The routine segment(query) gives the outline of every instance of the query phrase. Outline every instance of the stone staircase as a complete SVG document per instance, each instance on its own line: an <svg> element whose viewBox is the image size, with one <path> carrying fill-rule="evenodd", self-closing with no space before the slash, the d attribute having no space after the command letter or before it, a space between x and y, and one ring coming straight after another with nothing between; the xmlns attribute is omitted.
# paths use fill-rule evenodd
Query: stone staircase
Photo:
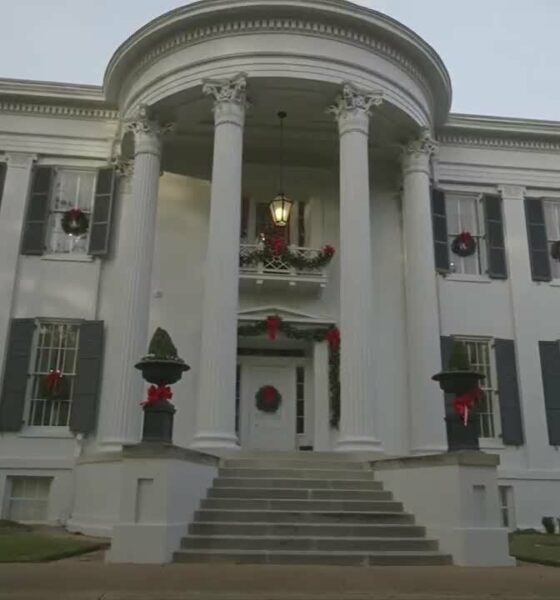
<svg viewBox="0 0 560 600"><path fill-rule="evenodd" d="M293 457L258 455L224 460L212 487L203 501L175 558L176 562L201 562L218 561L240 563L368 565L438 565L451 564L451 557L438 551L438 541L426 538L424 528L415 524L413 515L406 513L401 503L393 499L391 492L383 490L382 484L374 480L374 474L367 462L353 461L339 454L327 453Z"/></svg>

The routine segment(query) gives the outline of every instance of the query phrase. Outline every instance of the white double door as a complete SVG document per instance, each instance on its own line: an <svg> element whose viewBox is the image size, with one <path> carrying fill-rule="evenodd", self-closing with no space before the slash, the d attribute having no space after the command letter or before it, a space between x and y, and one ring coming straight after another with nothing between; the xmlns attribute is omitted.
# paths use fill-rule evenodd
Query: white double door
<svg viewBox="0 0 560 600"><path fill-rule="evenodd" d="M246 449L276 451L294 451L297 447L296 422L296 365L292 363L270 362L263 359L241 363L240 399L241 403L241 446ZM266 386L274 386L281 396L281 402L276 412L267 412L260 410L257 406L257 392Z"/></svg>

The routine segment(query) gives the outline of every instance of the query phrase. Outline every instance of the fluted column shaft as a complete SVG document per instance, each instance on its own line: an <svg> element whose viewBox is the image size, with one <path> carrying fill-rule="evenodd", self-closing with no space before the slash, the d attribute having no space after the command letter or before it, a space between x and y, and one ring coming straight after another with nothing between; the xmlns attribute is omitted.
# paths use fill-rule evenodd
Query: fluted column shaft
<svg viewBox="0 0 560 600"><path fill-rule="evenodd" d="M235 430L235 393L237 350L238 279L239 271L239 232L241 213L242 160L245 110L245 79L241 76L229 81L207 82L203 90L214 97L214 109L215 125L208 246L205 267L201 349L196 427L195 437L192 445L196 448L238 448Z"/></svg>
<svg viewBox="0 0 560 600"><path fill-rule="evenodd" d="M338 444L339 450L352 451L380 450L380 444L375 434L376 404L374 362L372 343L373 331L372 248L370 214L370 188L368 138L371 106L381 104L380 95L361 92L346 84L341 96L331 110L337 117L340 137L340 295L341 362L340 367L341 402L340 434Z"/></svg>
<svg viewBox="0 0 560 600"><path fill-rule="evenodd" d="M441 369L439 309L434 255L431 242L433 238L431 214L430 183L430 158L436 147L426 130L418 140L413 141L405 147L403 155L403 234L405 254L405 277L409 424L412 453L440 452L446 450L445 418L442 392L431 377Z"/></svg>
<svg viewBox="0 0 560 600"><path fill-rule="evenodd" d="M104 406L104 417L102 421L101 442L106 445L115 445L139 442L141 435L142 412L139 405L144 396L144 383L134 365L147 352L149 319L158 193L160 173L161 137L164 129L157 123L149 119L145 108L141 108L133 120L128 123L128 128L135 133L135 149L131 189L121 187L122 211L115 265L118 277L118 304L113 315L119 322L118 337L110 337L109 330L107 340L113 363L104 365L108 371L107 381L111 383L112 393L105 389L103 397L107 401L110 394L111 406Z"/></svg>

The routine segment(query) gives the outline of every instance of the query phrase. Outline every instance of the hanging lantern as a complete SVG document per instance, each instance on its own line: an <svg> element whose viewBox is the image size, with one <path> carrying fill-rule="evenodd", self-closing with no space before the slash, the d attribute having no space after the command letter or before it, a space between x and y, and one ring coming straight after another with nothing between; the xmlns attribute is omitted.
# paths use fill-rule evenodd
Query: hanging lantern
<svg viewBox="0 0 560 600"><path fill-rule="evenodd" d="M270 209L273 222L278 227L284 227L288 224L293 203L286 195L283 190L283 175L284 135L283 122L287 115L285 112L279 112L278 117L280 120L280 174L279 181L281 190L270 204Z"/></svg>

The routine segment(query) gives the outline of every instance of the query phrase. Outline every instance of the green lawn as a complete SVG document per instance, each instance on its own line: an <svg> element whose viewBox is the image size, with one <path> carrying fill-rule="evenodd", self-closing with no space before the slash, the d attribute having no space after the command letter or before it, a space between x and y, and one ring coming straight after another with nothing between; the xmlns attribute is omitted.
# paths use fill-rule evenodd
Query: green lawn
<svg viewBox="0 0 560 600"><path fill-rule="evenodd" d="M512 556L522 561L538 563L553 566L560 566L560 535L540 533L528 533L518 532L510 535L510 552Z"/></svg>
<svg viewBox="0 0 560 600"><path fill-rule="evenodd" d="M33 528L2 521L0 525L0 563L13 562L39 562L56 560L92 551L105 547L104 543L81 539L77 536L56 534L34 531Z"/></svg>

